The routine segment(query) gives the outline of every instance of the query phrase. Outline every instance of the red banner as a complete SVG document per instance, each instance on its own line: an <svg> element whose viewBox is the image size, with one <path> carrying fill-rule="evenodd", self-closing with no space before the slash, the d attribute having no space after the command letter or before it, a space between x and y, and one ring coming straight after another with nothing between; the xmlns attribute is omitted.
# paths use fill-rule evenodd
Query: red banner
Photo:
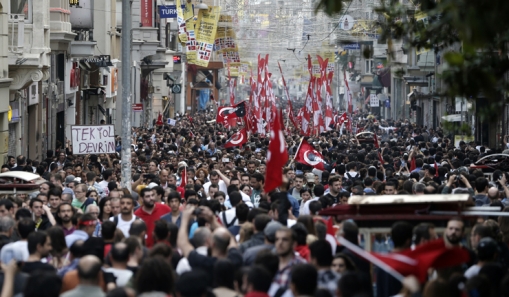
<svg viewBox="0 0 509 297"><path fill-rule="evenodd" d="M140 12L141 17L141 21L142 27L153 27L153 4L152 0L141 0L141 14Z"/></svg>

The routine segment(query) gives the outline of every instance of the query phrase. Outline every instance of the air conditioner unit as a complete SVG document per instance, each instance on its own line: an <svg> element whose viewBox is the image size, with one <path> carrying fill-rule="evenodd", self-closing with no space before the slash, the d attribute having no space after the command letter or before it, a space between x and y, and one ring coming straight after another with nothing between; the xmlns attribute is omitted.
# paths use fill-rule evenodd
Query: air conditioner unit
<svg viewBox="0 0 509 297"><path fill-rule="evenodd" d="M29 107L31 105L38 104L39 102L38 82L34 82L29 86L28 93L28 103Z"/></svg>

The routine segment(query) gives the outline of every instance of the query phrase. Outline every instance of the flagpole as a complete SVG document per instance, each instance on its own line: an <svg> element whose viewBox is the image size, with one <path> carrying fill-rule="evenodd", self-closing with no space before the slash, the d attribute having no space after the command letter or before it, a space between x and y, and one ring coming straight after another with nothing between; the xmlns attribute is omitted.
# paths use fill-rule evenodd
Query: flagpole
<svg viewBox="0 0 509 297"><path fill-rule="evenodd" d="M347 240L343 237L339 237L338 241L342 245L356 254L367 260L383 270L398 280L402 283L405 277L401 274L385 263L368 252L367 252L356 245Z"/></svg>
<svg viewBox="0 0 509 297"><path fill-rule="evenodd" d="M299 152L301 146L304 139L304 137L302 137L299 145L297 149L295 154L294 155L293 161L295 161L297 153Z"/></svg>

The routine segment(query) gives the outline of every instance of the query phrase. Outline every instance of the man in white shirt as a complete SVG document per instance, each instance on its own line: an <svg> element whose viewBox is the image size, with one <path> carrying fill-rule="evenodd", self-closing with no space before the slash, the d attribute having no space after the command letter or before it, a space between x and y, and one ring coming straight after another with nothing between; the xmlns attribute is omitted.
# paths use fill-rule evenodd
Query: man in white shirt
<svg viewBox="0 0 509 297"><path fill-rule="evenodd" d="M119 287L123 287L127 285L133 274L131 270L127 269L127 265L129 258L129 250L127 244L122 242L112 244L112 247L110 253L110 259L113 267L103 269L106 272L113 273L116 279L116 285Z"/></svg>
<svg viewBox="0 0 509 297"><path fill-rule="evenodd" d="M107 197L109 194L108 183L111 181L116 181L116 175L114 171L110 169L106 169L108 170L104 170L102 174L103 178L103 180L97 184L101 187L101 188L103 192L102 198Z"/></svg>
<svg viewBox="0 0 509 297"><path fill-rule="evenodd" d="M319 184L314 187L313 192L314 198L311 199L305 202L304 206L301 213L298 215L310 215L309 204L313 201L318 201L321 196L323 195L325 190L324 189L323 185Z"/></svg>
<svg viewBox="0 0 509 297"><path fill-rule="evenodd" d="M35 230L35 222L31 219L26 218L20 220L17 225L18 232L21 238L21 239L15 242L9 243L4 246L3 247L0 252L0 261L3 263L8 263L7 259L11 259L14 258L19 259L22 261L26 261L29 256L27 239L29 234ZM6 216L1 218L3 220L12 221L12 218Z"/></svg>
<svg viewBox="0 0 509 297"><path fill-rule="evenodd" d="M198 254L206 256L208 251L210 239L212 236L210 229L206 227L199 227L195 232L193 236L193 242L197 248L195 249ZM177 274L181 275L184 273L192 270L187 258L183 257L178 263L176 269Z"/></svg>
<svg viewBox="0 0 509 297"><path fill-rule="evenodd" d="M232 226L240 224L239 223L239 221L236 216L236 211L235 207L241 203L243 202L241 194L237 191L233 191L229 196L230 202L232 206L232 208L222 212L218 215L224 227L228 228Z"/></svg>
<svg viewBox="0 0 509 297"><path fill-rule="evenodd" d="M116 222L117 228L121 230L126 238L130 237L129 236L129 232L132 223L136 220L136 216L133 214L134 202L133 197L126 197L125 195L120 199L121 209L121 213L116 216L110 217L110 221Z"/></svg>
<svg viewBox="0 0 509 297"><path fill-rule="evenodd" d="M219 174L217 171L213 171L210 173L210 177L208 178L211 180L203 185L204 191L206 194L207 192L208 194L210 185L213 184L218 185L220 191L227 193L227 184L221 179L220 178ZM229 184L229 179L228 182Z"/></svg>

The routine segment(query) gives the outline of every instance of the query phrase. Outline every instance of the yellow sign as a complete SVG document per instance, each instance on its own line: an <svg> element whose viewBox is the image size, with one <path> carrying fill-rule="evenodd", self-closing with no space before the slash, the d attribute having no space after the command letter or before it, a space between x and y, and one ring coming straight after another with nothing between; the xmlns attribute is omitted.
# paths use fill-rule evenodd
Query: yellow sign
<svg viewBox="0 0 509 297"><path fill-rule="evenodd" d="M220 12L220 7L216 6L210 8L207 10L199 10L198 19L196 25L196 38L197 42L196 55L196 64L203 67L207 67L212 55Z"/></svg>
<svg viewBox="0 0 509 297"><path fill-rule="evenodd" d="M8 121L10 122L12 119L12 109L10 105L9 104L8 115Z"/></svg>
<svg viewBox="0 0 509 297"><path fill-rule="evenodd" d="M184 17L183 11L182 9L181 0L176 0L177 17L177 21L179 28L179 39L181 43L185 43L187 41L186 24Z"/></svg>

